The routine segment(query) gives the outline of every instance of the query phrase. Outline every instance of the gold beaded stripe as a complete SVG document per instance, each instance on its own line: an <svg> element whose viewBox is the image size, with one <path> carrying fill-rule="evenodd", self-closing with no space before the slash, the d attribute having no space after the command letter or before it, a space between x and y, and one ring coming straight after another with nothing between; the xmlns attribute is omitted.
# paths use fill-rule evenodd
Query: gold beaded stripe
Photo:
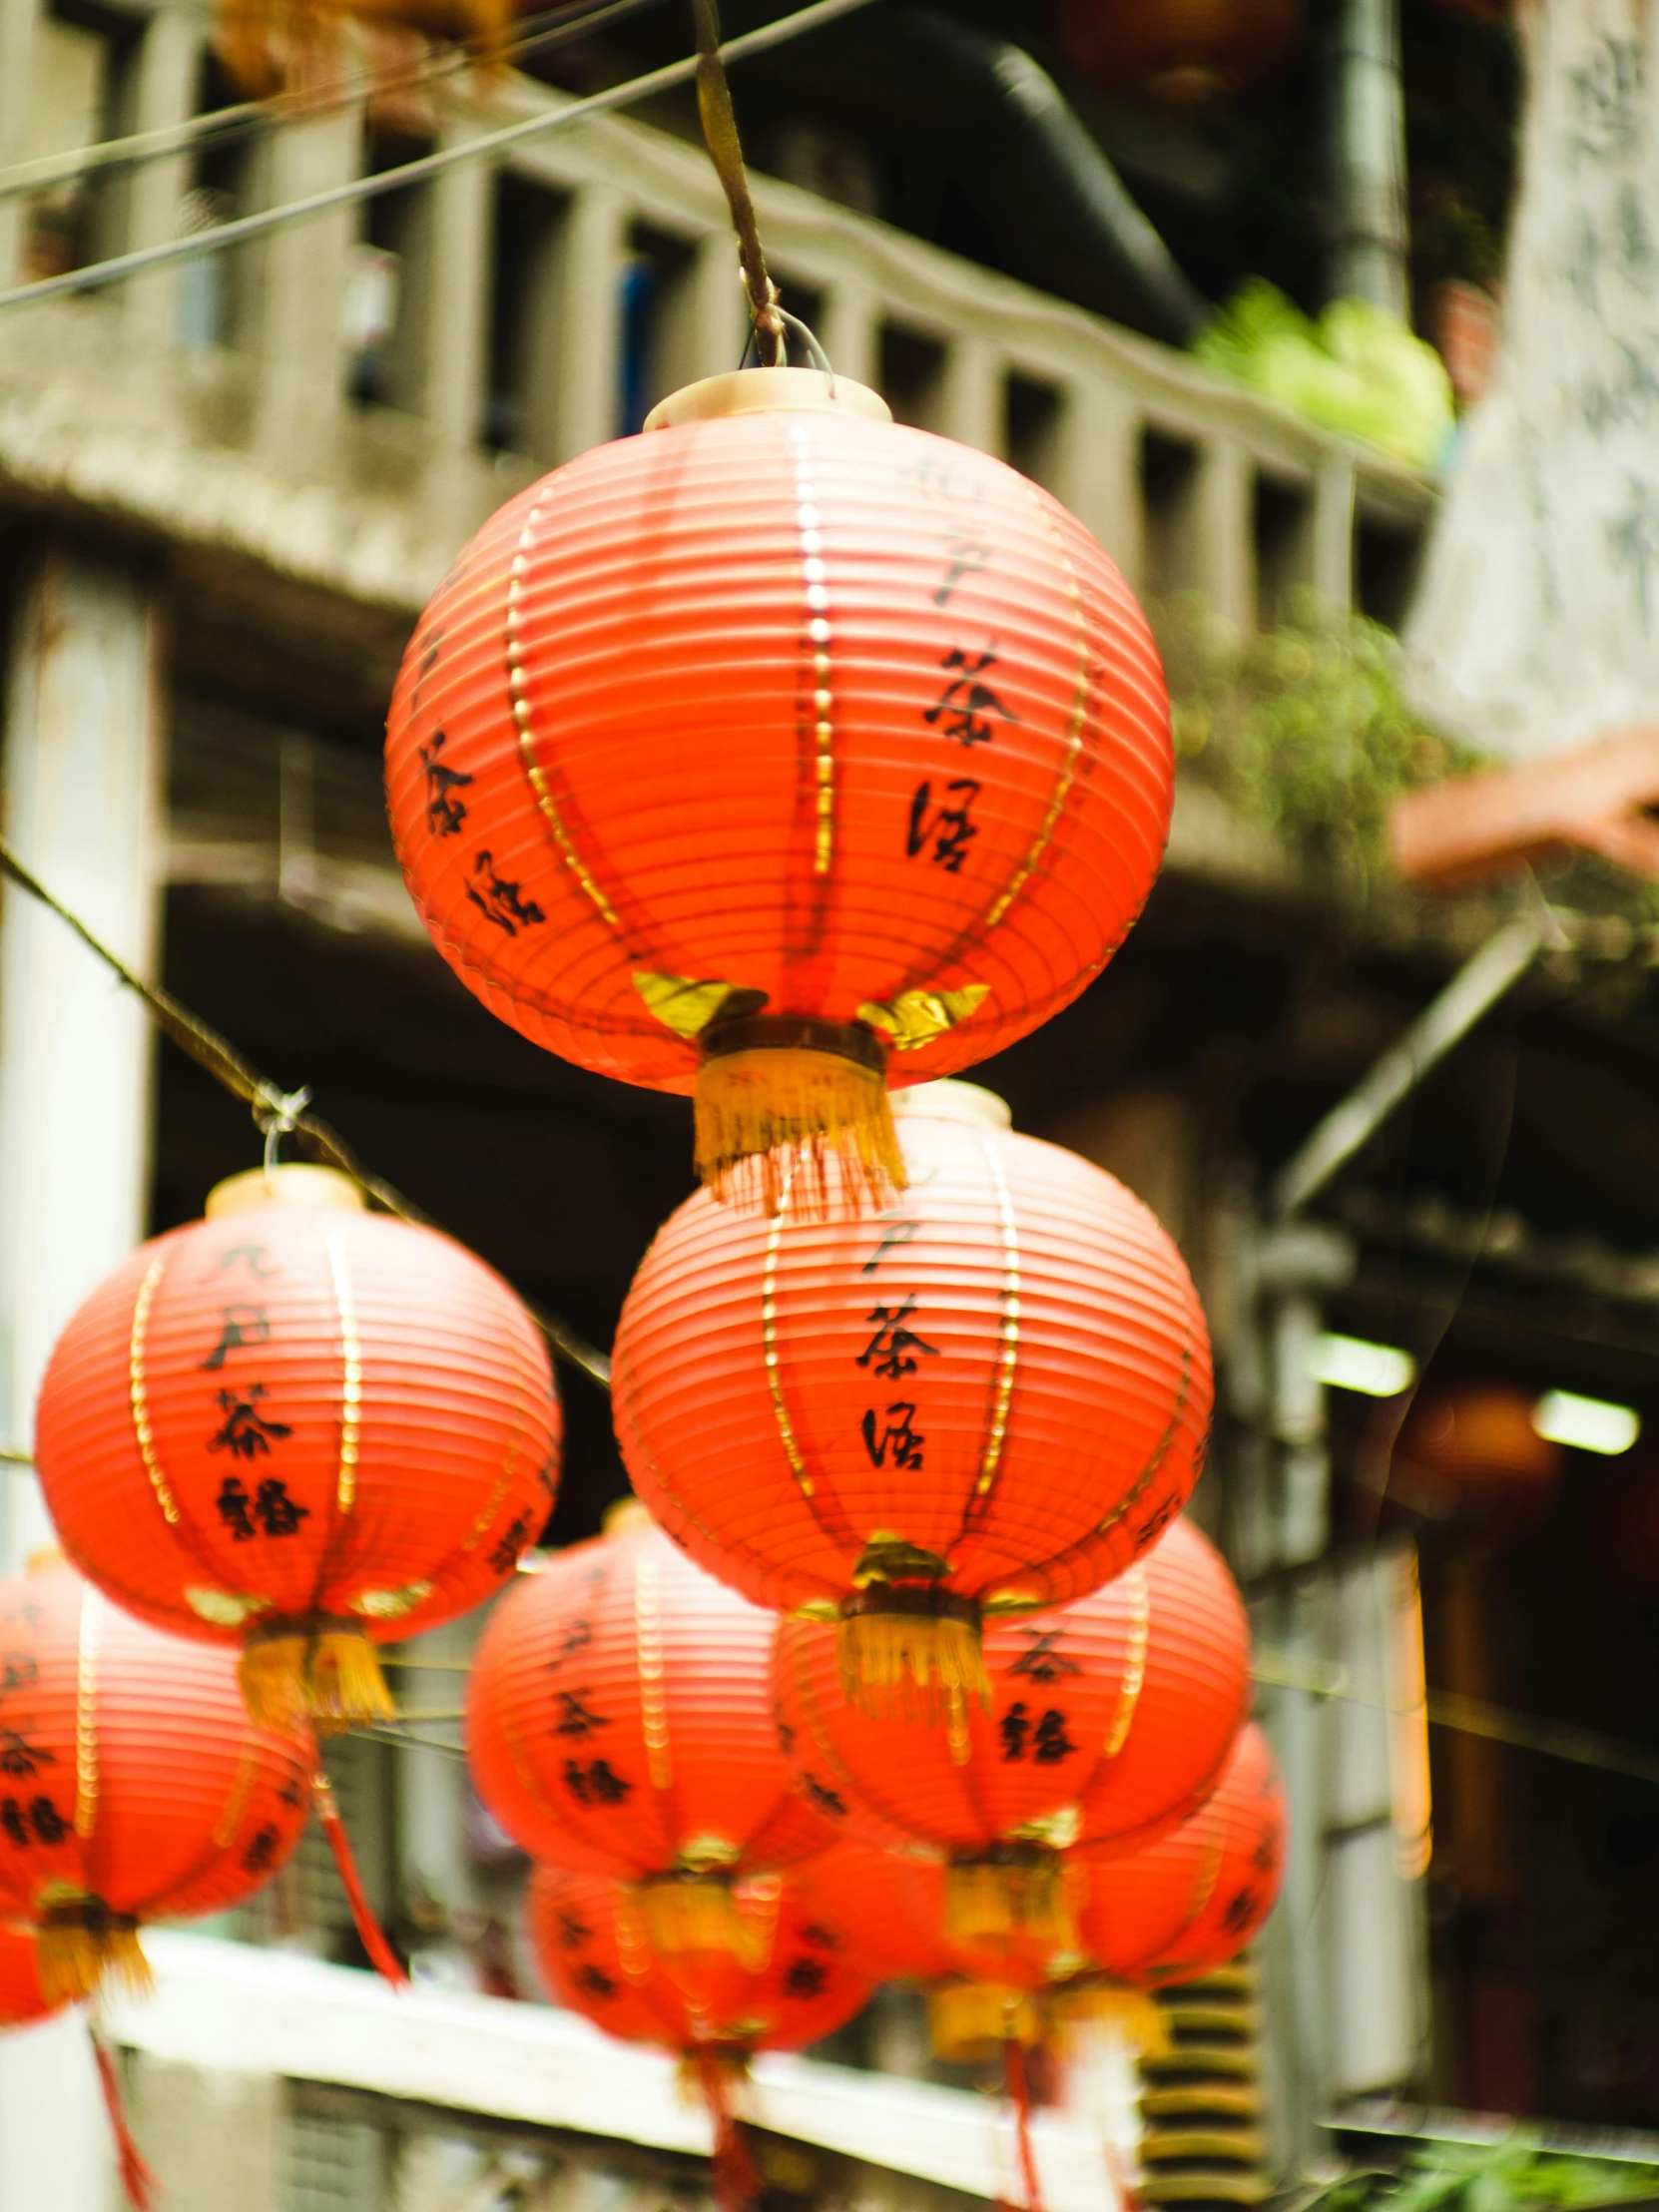
<svg viewBox="0 0 1659 2212"><path fill-rule="evenodd" d="M620 937L624 934L619 917L578 852L536 757L522 656L522 603L525 577L529 566L529 550L552 492L549 488L530 508L519 536L511 565L505 614L505 660L519 756L535 800L563 859L602 918Z"/></svg>
<svg viewBox="0 0 1659 2212"><path fill-rule="evenodd" d="M1168 1423L1141 1473L1124 1497L1098 1525L1097 1533L1105 1535L1126 1517L1157 1476L1181 1421L1189 1394L1193 1362L1193 1346L1190 1322L1183 1345L1181 1372L1175 1404Z"/></svg>
<svg viewBox="0 0 1659 2212"><path fill-rule="evenodd" d="M814 874L821 877L830 874L833 843L834 784L832 704L830 678L829 600L817 488L813 480L809 436L804 426L795 425L787 432L795 478L796 514L806 609L805 638L812 655L815 750L815 804Z"/></svg>
<svg viewBox="0 0 1659 2212"><path fill-rule="evenodd" d="M791 1188L799 1167L799 1159L792 1157L784 1172L778 1209L769 1225L764 1258L761 1307L763 1358L777 1428L787 1458L805 1499L812 1500L816 1488L801 1450L783 1387L778 1331L778 1280L784 1229L789 1210Z"/></svg>
<svg viewBox="0 0 1659 2212"><path fill-rule="evenodd" d="M1017 1224L1001 1159L994 1142L987 1137L980 1141L995 1197L1004 1269L998 1349L989 1424L983 1454L974 1487L975 1498L982 1498L990 1492L1002 1461L1016 1372L1021 1319L1021 1274Z"/></svg>
<svg viewBox="0 0 1659 2212"><path fill-rule="evenodd" d="M146 1338L151 1305L167 1264L167 1254L158 1252L143 1278L134 1308L129 1347L129 1394L135 1437L145 1471L164 1518L171 1525L179 1524L180 1508L160 1466L149 1419L146 1377Z"/></svg>
<svg viewBox="0 0 1659 2212"><path fill-rule="evenodd" d="M96 1830L100 1787L97 1727L98 1673L105 1599L97 1589L88 1584L83 1590L79 1622L76 1687L74 1832L82 1842L90 1841Z"/></svg>
<svg viewBox="0 0 1659 2212"><path fill-rule="evenodd" d="M213 1843L220 1850L228 1850L235 1839L248 1805L258 1775L259 1755L252 1737L245 1734L241 1755L229 1799L213 1832Z"/></svg>
<svg viewBox="0 0 1659 2212"><path fill-rule="evenodd" d="M326 1239L338 1317L342 1367L342 1395L336 1500L341 1514L348 1514L353 1510L359 1447L363 1372L357 1318L342 1236L332 1231Z"/></svg>
<svg viewBox="0 0 1659 2212"><path fill-rule="evenodd" d="M1045 526L1066 581L1067 593L1076 625L1077 655L1072 706L1059 770L1043 821L1014 876L987 913L982 926L986 931L998 925L1038 866L1047 849L1076 777L1087 712L1090 685L1087 624L1075 567L1048 505L1029 484L1026 489Z"/></svg>
<svg viewBox="0 0 1659 2212"><path fill-rule="evenodd" d="M665 1793L673 1786L661 1627L657 1561L645 1555L639 1559L635 1576L634 1599L637 1666L640 1686L642 1719L650 1779L654 1788Z"/></svg>
<svg viewBox="0 0 1659 2212"><path fill-rule="evenodd" d="M1145 1678L1150 1626L1150 1590L1145 1568L1138 1563L1127 1570L1120 1584L1129 1594L1131 1614L1119 1703L1103 1747L1103 1758L1113 1760L1122 1752L1129 1736Z"/></svg>

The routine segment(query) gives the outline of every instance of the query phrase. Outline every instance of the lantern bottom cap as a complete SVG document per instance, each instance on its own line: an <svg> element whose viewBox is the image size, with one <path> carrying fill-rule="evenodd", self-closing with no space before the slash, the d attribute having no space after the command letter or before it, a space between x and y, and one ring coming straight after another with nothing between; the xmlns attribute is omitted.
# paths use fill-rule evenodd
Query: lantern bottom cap
<svg viewBox="0 0 1659 2212"><path fill-rule="evenodd" d="M855 1213L885 1206L907 1181L885 1082L885 1047L865 1024L761 1015L726 1023L705 1034L695 1093L696 1162L701 1179L722 1201L778 1215L785 1208L822 1219L833 1211Z"/></svg>
<svg viewBox="0 0 1659 2212"><path fill-rule="evenodd" d="M988 1980L964 1979L942 1982L927 1991L928 2032L934 2053L941 2060L960 2063L979 2063L999 2056L1010 2041L1024 2048L1035 2048L1043 2041L1043 2024L1036 2000L1028 1990Z"/></svg>
<svg viewBox="0 0 1659 2212"><path fill-rule="evenodd" d="M359 1623L324 1615L305 1619L264 1618L246 1636L240 1671L241 1686L250 1715L257 1724L284 1734L307 1727L331 1734L357 1724L393 1721L397 1715L372 1644Z"/></svg>
<svg viewBox="0 0 1659 2212"><path fill-rule="evenodd" d="M694 1952L718 1952L732 1955L752 1970L762 1967L770 1953L776 1915L759 1917L743 1912L728 1880L719 1875L678 1875L645 1879L634 1888L633 1897L649 1946L660 1956L669 1957Z"/></svg>

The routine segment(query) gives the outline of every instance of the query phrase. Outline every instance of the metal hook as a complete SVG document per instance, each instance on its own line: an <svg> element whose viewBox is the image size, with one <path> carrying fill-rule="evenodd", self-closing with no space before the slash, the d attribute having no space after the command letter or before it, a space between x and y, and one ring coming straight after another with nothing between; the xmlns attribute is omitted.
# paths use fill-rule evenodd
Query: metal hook
<svg viewBox="0 0 1659 2212"><path fill-rule="evenodd" d="M268 1175L278 1163L279 1140L284 1135L292 1133L311 1098L310 1087L303 1086L286 1094L267 1090L253 1108L253 1118L266 1137L264 1168Z"/></svg>

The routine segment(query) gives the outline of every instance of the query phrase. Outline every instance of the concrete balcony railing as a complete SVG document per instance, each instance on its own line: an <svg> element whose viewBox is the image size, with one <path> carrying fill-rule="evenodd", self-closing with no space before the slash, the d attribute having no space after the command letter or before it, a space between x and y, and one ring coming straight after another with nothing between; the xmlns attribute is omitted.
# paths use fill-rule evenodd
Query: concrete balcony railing
<svg viewBox="0 0 1659 2212"><path fill-rule="evenodd" d="M608 437L665 390L738 361L745 321L724 206L702 150L667 132L609 116L208 260L155 272L115 289L0 313L0 486L60 509L92 510L387 609L416 609L472 527L534 474ZM1425 477L1308 425L1155 343L796 188L760 177L756 198L775 269L843 373L882 388L896 414L1005 456L1071 505L1145 592L1198 588L1242 626L1270 619L1298 583L1390 620L1402 607L1433 488ZM276 205L406 157L360 97L314 119L271 126L228 150L155 162L99 187L80 211L87 258L178 236L182 220ZM102 62L107 109L127 131L184 120L198 105L208 25L195 9L164 3L136 14ZM32 0L0 0L0 165L43 148L65 35L87 38ZM454 95L439 130L445 143L560 105L560 95L515 77L487 107ZM0 201L0 279L22 276L31 205Z"/></svg>

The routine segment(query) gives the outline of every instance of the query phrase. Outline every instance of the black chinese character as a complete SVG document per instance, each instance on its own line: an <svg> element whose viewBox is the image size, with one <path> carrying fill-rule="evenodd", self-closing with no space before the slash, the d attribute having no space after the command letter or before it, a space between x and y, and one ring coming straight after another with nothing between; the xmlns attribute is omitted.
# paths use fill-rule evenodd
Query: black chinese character
<svg viewBox="0 0 1659 2212"><path fill-rule="evenodd" d="M868 1324L875 1325L875 1334L854 1363L867 1370L873 1364L873 1373L882 1379L895 1380L915 1371L918 1364L913 1352L935 1357L938 1351L905 1326L907 1317L915 1311L916 1299L910 1295L897 1307L876 1306L867 1317Z"/></svg>
<svg viewBox="0 0 1659 2212"><path fill-rule="evenodd" d="M841 1946L839 1937L831 1931L818 1924L809 1924L801 1930L801 1939L817 1948L833 1953L838 1952Z"/></svg>
<svg viewBox="0 0 1659 2212"><path fill-rule="evenodd" d="M1257 1909L1257 1894L1253 1886L1247 1886L1232 1897L1224 1911L1223 1926L1227 1934L1242 1936L1249 1927Z"/></svg>
<svg viewBox="0 0 1659 2212"><path fill-rule="evenodd" d="M892 1221L886 1227L872 1257L864 1263L861 1271L864 1276L873 1275L889 1252L908 1244L923 1226L919 1220L906 1218Z"/></svg>
<svg viewBox="0 0 1659 2212"><path fill-rule="evenodd" d="M562 1691L556 1693L559 1703L559 1715L552 1725L553 1734L585 1739L601 1728L611 1725L609 1718L595 1713L583 1702L586 1691Z"/></svg>
<svg viewBox="0 0 1659 2212"><path fill-rule="evenodd" d="M30 1819L36 1836L43 1845L52 1846L62 1842L70 1832L69 1826L48 1797L38 1796L31 1803L29 1810Z"/></svg>
<svg viewBox="0 0 1659 2212"><path fill-rule="evenodd" d="M260 1244L243 1244L228 1249L220 1255L220 1270L227 1271L240 1261L246 1265L250 1273L258 1278L267 1279L276 1274L277 1270L266 1264L269 1248Z"/></svg>
<svg viewBox="0 0 1659 2212"><path fill-rule="evenodd" d="M799 1956L789 1962L784 1975L784 1987L787 1994L796 1997L815 1997L823 1992L827 1979L827 1969L821 1961L807 1956Z"/></svg>
<svg viewBox="0 0 1659 2212"><path fill-rule="evenodd" d="M13 1779L30 1779L42 1766L56 1764L55 1754L49 1750L30 1744L19 1730L0 1727L0 1773Z"/></svg>
<svg viewBox="0 0 1659 2212"><path fill-rule="evenodd" d="M618 1986L614 1979L594 1961L586 1961L577 1971L573 1977L575 1984L586 1993L601 2001L612 1999L618 1994Z"/></svg>
<svg viewBox="0 0 1659 2212"><path fill-rule="evenodd" d="M454 794L474 782L471 774L456 771L442 763L439 757L446 743L446 734L439 730L428 743L419 746L418 751L427 786L426 813L430 833L439 837L458 833L469 810Z"/></svg>
<svg viewBox="0 0 1659 2212"><path fill-rule="evenodd" d="M259 1830L250 1841L243 1856L242 1865L247 1873L264 1873L270 1869L279 1837L276 1827L268 1825Z"/></svg>
<svg viewBox="0 0 1659 2212"><path fill-rule="evenodd" d="M201 1365L206 1372L221 1371L229 1352L252 1344L269 1342L270 1324L266 1307L239 1302L224 1306L221 1338L214 1350Z"/></svg>
<svg viewBox="0 0 1659 2212"><path fill-rule="evenodd" d="M251 1460L262 1454L269 1454L272 1440L285 1440L292 1432L288 1425L269 1419L257 1410L258 1403L266 1394L264 1383L255 1382L244 1393L229 1389L218 1391L218 1401L226 1417L223 1425L209 1440L207 1447L210 1451L226 1449L235 1457Z"/></svg>
<svg viewBox="0 0 1659 2212"><path fill-rule="evenodd" d="M821 1784L810 1772L802 1775L802 1788L809 1801L825 1814L834 1818L844 1818L847 1810L844 1800L832 1789Z"/></svg>
<svg viewBox="0 0 1659 2212"><path fill-rule="evenodd" d="M516 936L520 927L542 923L546 916L534 901L521 898L519 882L504 879L495 872L492 852L486 849L476 852L472 868L473 881L466 886L466 896L486 918L510 936Z"/></svg>
<svg viewBox="0 0 1659 2212"><path fill-rule="evenodd" d="M435 668L439 659L441 643L446 633L442 625L435 627L421 643L423 648L410 701L411 718L418 712L421 696L425 683ZM439 591L445 587L440 584Z"/></svg>
<svg viewBox="0 0 1659 2212"><path fill-rule="evenodd" d="M567 1659L585 1649L592 1641L592 1628L590 1618L579 1615L567 1625L559 1648L547 1663L548 1671L556 1671Z"/></svg>
<svg viewBox="0 0 1659 2212"><path fill-rule="evenodd" d="M1012 1704L999 1723L998 1733L1003 1747L1002 1756L1005 1763L1019 1761L1025 1756L1026 1742L1030 1729L1028 1709L1023 1700Z"/></svg>
<svg viewBox="0 0 1659 2212"><path fill-rule="evenodd" d="M982 541L963 534L956 534L946 540L949 562L944 580L931 595L936 606L942 607L946 605L956 586L966 575L980 573L987 567L991 548Z"/></svg>
<svg viewBox="0 0 1659 2212"><path fill-rule="evenodd" d="M563 1779L568 1790L582 1804L618 1805L633 1792L632 1782L615 1774L607 1760L594 1759L584 1768L578 1760L571 1758L564 1764Z"/></svg>
<svg viewBox="0 0 1659 2212"><path fill-rule="evenodd" d="M925 780L917 787L911 803L906 843L907 857L918 857L930 839L934 842L931 858L951 873L960 872L966 847L979 831L969 817L972 803L983 787L973 779L955 779L945 787L947 796L962 794L955 808L941 804L933 811L931 781Z"/></svg>
<svg viewBox="0 0 1659 2212"><path fill-rule="evenodd" d="M14 1690L33 1686L38 1681L38 1664L34 1655L27 1652L6 1652L0 1659L0 1696Z"/></svg>
<svg viewBox="0 0 1659 2212"><path fill-rule="evenodd" d="M530 1533L530 1521L528 1513L520 1512L504 1531L487 1556L487 1564L498 1574L504 1575L513 1569Z"/></svg>
<svg viewBox="0 0 1659 2212"><path fill-rule="evenodd" d="M578 1949L591 1939L594 1930L570 1909L561 1909L558 1915L558 1931L561 1947L568 1949Z"/></svg>
<svg viewBox="0 0 1659 2212"><path fill-rule="evenodd" d="M897 1401L886 1406L887 1426L877 1435L875 1410L867 1410L862 1416L860 1428L871 1464L878 1468L886 1465L888 1450L892 1452L892 1465L899 1469L921 1470L923 1466L922 1449L926 1437L913 1429L912 1423L916 1408L912 1402Z"/></svg>
<svg viewBox="0 0 1659 2212"><path fill-rule="evenodd" d="M1013 1676L1024 1676L1039 1682L1048 1682L1062 1676L1075 1676L1083 1671L1078 1663L1058 1651L1057 1646L1065 1631L1059 1629L1043 1632L1028 1628L1022 1631L1030 1640L1030 1648L1008 1666L1007 1673Z"/></svg>
<svg viewBox="0 0 1659 2212"><path fill-rule="evenodd" d="M1058 1763L1073 1753L1077 1748L1067 1735L1065 1714L1057 1709L1048 1709L1043 1714L1036 1728L1032 1754L1037 1763L1046 1764Z"/></svg>
<svg viewBox="0 0 1659 2212"><path fill-rule="evenodd" d="M0 1800L0 1827L13 1845L18 1848L27 1848L29 1837L21 1808L14 1796Z"/></svg>
<svg viewBox="0 0 1659 2212"><path fill-rule="evenodd" d="M942 669L956 672L934 705L923 712L923 721L940 729L941 734L966 748L991 742L994 732L991 716L1010 723L1018 720L989 685L979 680L985 671L996 664L998 656L990 649L973 658L959 648L953 648L939 664Z"/></svg>
<svg viewBox="0 0 1659 2212"><path fill-rule="evenodd" d="M310 1516L310 1509L289 1498L284 1482L276 1478L268 1478L260 1483L253 1509L268 1536L276 1537L292 1535L297 1532L300 1522Z"/></svg>
<svg viewBox="0 0 1659 2212"><path fill-rule="evenodd" d="M252 1500L244 1483L236 1475L227 1475L216 1498L216 1508L234 1540L239 1542L253 1540L257 1532L252 1516Z"/></svg>

